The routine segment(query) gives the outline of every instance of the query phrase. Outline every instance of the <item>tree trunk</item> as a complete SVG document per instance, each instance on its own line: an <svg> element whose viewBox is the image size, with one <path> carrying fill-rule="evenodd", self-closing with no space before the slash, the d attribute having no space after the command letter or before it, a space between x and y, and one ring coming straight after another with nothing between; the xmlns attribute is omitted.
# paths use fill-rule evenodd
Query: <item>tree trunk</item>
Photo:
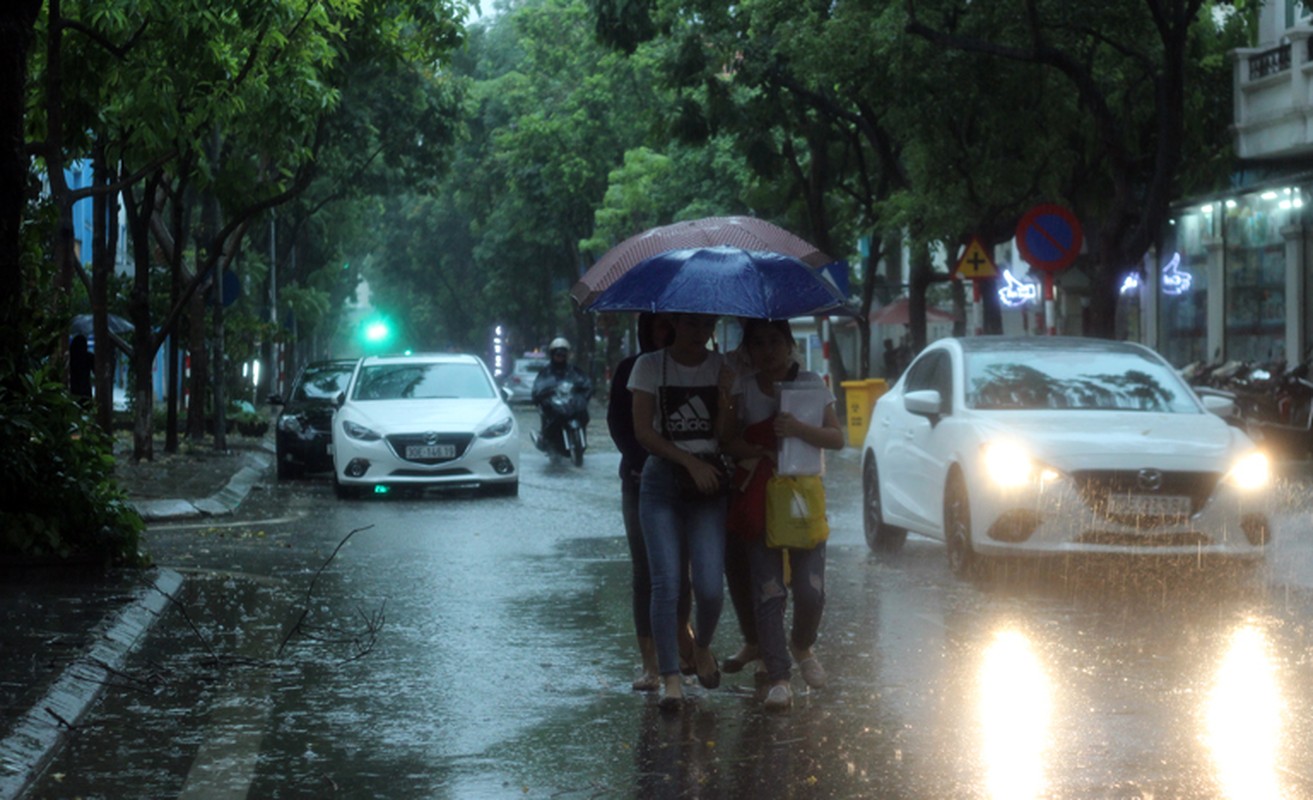
<svg viewBox="0 0 1313 800"><path fill-rule="evenodd" d="M13 329L18 327L25 295L20 229L27 197L28 158L24 145L24 121L28 53L33 39L33 29L42 5L41 0L10 0L0 12L0 185L7 188L0 193L0 323ZM0 362L14 370L5 376L6 380L26 372L25 343L20 336L0 337Z"/></svg>
<svg viewBox="0 0 1313 800"><path fill-rule="evenodd" d="M150 274L151 254L149 220L154 212L156 191L160 176L157 171L144 185L140 205L136 204L129 191L126 205L133 243L135 264L133 284L129 302L129 315L134 327L133 335L132 376L134 407L133 440L133 461L153 460L153 361L156 349L151 321L150 299Z"/></svg>
<svg viewBox="0 0 1313 800"><path fill-rule="evenodd" d="M90 297L93 320L93 333L96 346L94 356L94 376L96 419L103 430L112 431L113 395L113 367L116 354L109 335L108 314L109 283L113 272L115 250L117 242L117 227L113 222L113 210L117 204L117 195L106 191L96 194L93 200L93 221L92 276ZM104 188L114 181L108 167L103 143L97 143L93 158L93 173L95 181Z"/></svg>

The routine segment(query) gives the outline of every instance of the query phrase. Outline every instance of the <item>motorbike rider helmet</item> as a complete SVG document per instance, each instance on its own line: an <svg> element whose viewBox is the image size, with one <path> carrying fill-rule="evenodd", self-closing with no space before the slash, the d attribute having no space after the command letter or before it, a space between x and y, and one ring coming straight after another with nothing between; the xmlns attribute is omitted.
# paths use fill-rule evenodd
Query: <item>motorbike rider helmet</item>
<svg viewBox="0 0 1313 800"><path fill-rule="evenodd" d="M548 352L553 353L558 350L563 350L568 352L571 349L569 341L563 337L557 337L552 340L548 347Z"/></svg>

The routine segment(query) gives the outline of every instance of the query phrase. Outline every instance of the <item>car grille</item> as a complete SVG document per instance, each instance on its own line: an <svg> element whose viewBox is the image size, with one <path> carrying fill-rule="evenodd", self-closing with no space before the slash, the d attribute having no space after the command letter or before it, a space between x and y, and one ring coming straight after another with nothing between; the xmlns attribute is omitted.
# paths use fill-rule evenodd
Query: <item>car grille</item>
<svg viewBox="0 0 1313 800"><path fill-rule="evenodd" d="M1087 531L1076 537L1073 541L1080 544L1140 548L1189 546L1194 547L1208 547L1214 543L1213 538L1199 531L1189 531L1164 534L1150 534L1104 531Z"/></svg>
<svg viewBox="0 0 1313 800"><path fill-rule="evenodd" d="M1081 499L1099 516L1117 523L1142 529L1183 524L1187 520L1180 516L1154 515L1134 515L1110 513L1107 508L1108 495L1138 495L1185 496L1190 498L1190 516L1196 514L1204 508L1221 476L1214 472L1162 472L1160 482L1155 490L1149 490L1140 484L1140 470L1092 470L1071 473Z"/></svg>
<svg viewBox="0 0 1313 800"><path fill-rule="evenodd" d="M425 433L416 434L398 434L387 436L386 440L396 456L401 459L413 463L431 465L449 462L458 459L463 456L473 438L472 433L439 433L432 435ZM407 459L405 455L407 446L435 445L436 444L447 444L455 446L455 455L451 458L435 458Z"/></svg>

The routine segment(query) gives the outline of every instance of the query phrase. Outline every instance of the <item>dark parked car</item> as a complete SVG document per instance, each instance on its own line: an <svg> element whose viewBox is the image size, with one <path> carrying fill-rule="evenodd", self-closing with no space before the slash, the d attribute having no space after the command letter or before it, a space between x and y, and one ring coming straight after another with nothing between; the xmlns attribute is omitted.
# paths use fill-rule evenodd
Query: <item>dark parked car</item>
<svg viewBox="0 0 1313 800"><path fill-rule="evenodd" d="M283 406L276 422L277 475L279 479L294 478L307 471L330 471L333 465L329 449L331 438L331 426L337 396L344 391L357 362L354 358L311 362L297 377L288 400L276 394L269 397L270 404Z"/></svg>

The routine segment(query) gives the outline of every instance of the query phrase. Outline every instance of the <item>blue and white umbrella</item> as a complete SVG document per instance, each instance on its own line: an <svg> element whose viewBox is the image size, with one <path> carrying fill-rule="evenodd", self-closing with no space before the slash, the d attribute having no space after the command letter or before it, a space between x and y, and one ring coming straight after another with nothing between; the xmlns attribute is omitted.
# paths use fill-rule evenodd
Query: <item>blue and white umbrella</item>
<svg viewBox="0 0 1313 800"><path fill-rule="evenodd" d="M646 311L707 314L772 319L784 319L808 315L849 311L844 295L814 267L797 258L774 252L748 250L736 247L717 246L665 251L649 257L636 264L584 306L584 310L601 312Z"/></svg>

